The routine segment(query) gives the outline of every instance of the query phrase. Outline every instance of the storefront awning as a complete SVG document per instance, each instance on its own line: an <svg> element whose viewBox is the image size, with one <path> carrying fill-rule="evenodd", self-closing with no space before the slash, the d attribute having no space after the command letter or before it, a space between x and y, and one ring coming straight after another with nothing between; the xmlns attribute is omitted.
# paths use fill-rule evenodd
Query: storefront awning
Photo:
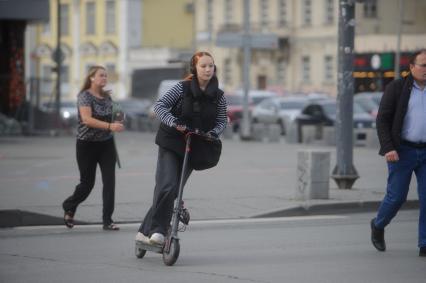
<svg viewBox="0 0 426 283"><path fill-rule="evenodd" d="M0 20L14 20L37 21L49 21L49 0L0 0Z"/></svg>

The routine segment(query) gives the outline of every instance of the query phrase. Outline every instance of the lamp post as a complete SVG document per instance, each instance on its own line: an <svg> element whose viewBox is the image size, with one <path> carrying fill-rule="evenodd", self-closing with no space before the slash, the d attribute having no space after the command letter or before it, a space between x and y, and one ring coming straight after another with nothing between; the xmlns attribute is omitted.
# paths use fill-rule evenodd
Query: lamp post
<svg viewBox="0 0 426 283"><path fill-rule="evenodd" d="M359 176L353 164L353 99L354 87L353 70L354 30L355 22L354 18L355 14L355 4L353 0L339 0L339 7L338 47L338 87L337 106L336 121L335 125L336 129L336 159L337 163L332 173L332 177L340 189L351 189L353 184Z"/></svg>
<svg viewBox="0 0 426 283"><path fill-rule="evenodd" d="M56 126L59 127L60 125L60 111L61 89L61 62L63 59L63 55L60 48L61 36L61 13L60 0L57 0L57 36L56 49L54 55L54 60L56 64L56 71L57 75L56 80L56 97L55 102L56 122Z"/></svg>

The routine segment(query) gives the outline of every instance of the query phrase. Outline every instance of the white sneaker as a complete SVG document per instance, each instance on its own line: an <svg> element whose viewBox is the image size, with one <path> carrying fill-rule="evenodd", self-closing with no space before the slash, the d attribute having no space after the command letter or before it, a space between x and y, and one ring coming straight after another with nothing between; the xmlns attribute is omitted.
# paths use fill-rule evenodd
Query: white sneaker
<svg viewBox="0 0 426 283"><path fill-rule="evenodd" d="M142 233L138 232L135 238L136 241L138 241L148 244L150 244L150 239Z"/></svg>
<svg viewBox="0 0 426 283"><path fill-rule="evenodd" d="M164 244L164 235L163 235L159 233L153 233L150 238L150 240L149 238L151 244L162 245Z"/></svg>

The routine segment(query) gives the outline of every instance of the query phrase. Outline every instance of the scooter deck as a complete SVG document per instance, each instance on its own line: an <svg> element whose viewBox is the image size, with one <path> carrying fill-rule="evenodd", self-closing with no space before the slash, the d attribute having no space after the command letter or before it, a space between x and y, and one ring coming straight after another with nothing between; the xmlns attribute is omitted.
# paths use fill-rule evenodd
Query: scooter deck
<svg viewBox="0 0 426 283"><path fill-rule="evenodd" d="M143 250L159 253L162 253L164 245L152 244L146 243L141 241L137 241L136 239L135 244L136 242L136 247Z"/></svg>

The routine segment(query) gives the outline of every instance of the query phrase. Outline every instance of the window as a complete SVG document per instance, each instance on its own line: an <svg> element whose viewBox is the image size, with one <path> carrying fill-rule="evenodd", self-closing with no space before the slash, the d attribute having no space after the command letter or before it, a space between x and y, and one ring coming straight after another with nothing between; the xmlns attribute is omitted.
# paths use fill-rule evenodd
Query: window
<svg viewBox="0 0 426 283"><path fill-rule="evenodd" d="M45 22L47 23L42 24L42 34L45 35L50 35L50 22Z"/></svg>
<svg viewBox="0 0 426 283"><path fill-rule="evenodd" d="M288 0L278 0L278 25L281 27L283 27L287 25L287 5L286 1Z"/></svg>
<svg viewBox="0 0 426 283"><path fill-rule="evenodd" d="M364 17L367 18L377 18L377 0L369 0L371 1L366 1L363 5L364 13Z"/></svg>
<svg viewBox="0 0 426 283"><path fill-rule="evenodd" d="M88 74L90 69L97 64L91 63L87 64L86 63L85 70L85 74Z"/></svg>
<svg viewBox="0 0 426 283"><path fill-rule="evenodd" d="M70 79L69 68L69 66L67 65L62 65L61 68L61 78L60 76L61 83L68 83Z"/></svg>
<svg viewBox="0 0 426 283"><path fill-rule="evenodd" d="M310 80L310 57L308 56L303 56L302 59L302 78L304 82L309 82Z"/></svg>
<svg viewBox="0 0 426 283"><path fill-rule="evenodd" d="M231 77L232 71L231 64L231 60L230 58L226 58L224 62L224 69L223 76L224 84L226 85L230 83L231 83Z"/></svg>
<svg viewBox="0 0 426 283"><path fill-rule="evenodd" d="M268 26L268 0L260 0L260 5L259 9L260 13L260 22L261 28L267 28Z"/></svg>
<svg viewBox="0 0 426 283"><path fill-rule="evenodd" d="M286 63L284 59L278 59L276 65L276 72L277 78L276 76L277 82L278 83L284 85L286 84Z"/></svg>
<svg viewBox="0 0 426 283"><path fill-rule="evenodd" d="M324 78L325 82L329 82L333 80L333 57L329 55L326 55L324 58Z"/></svg>
<svg viewBox="0 0 426 283"><path fill-rule="evenodd" d="M234 0L224 0L224 24L227 25L231 24L231 22L233 14L233 5L232 1Z"/></svg>
<svg viewBox="0 0 426 283"><path fill-rule="evenodd" d="M90 35L94 35L95 33L95 24L96 20L95 15L95 3L93 2L87 2L86 5L86 34Z"/></svg>
<svg viewBox="0 0 426 283"><path fill-rule="evenodd" d="M116 27L115 8L115 0L107 0L106 5L105 25L107 34L114 34L116 30L115 31Z"/></svg>
<svg viewBox="0 0 426 283"><path fill-rule="evenodd" d="M67 4L61 4L60 7L60 31L61 35L69 35L69 5Z"/></svg>
<svg viewBox="0 0 426 283"><path fill-rule="evenodd" d="M41 68L41 79L51 79L52 73L52 66L48 65L44 65L44 63Z"/></svg>
<svg viewBox="0 0 426 283"><path fill-rule="evenodd" d="M54 86L52 78L52 66L43 64L41 67L40 81L39 90L42 97L50 97L51 94Z"/></svg>
<svg viewBox="0 0 426 283"><path fill-rule="evenodd" d="M312 5L311 0L303 0L303 25L304 25L308 26L312 24Z"/></svg>
<svg viewBox="0 0 426 283"><path fill-rule="evenodd" d="M334 21L334 0L325 0L325 24L332 24Z"/></svg>
<svg viewBox="0 0 426 283"><path fill-rule="evenodd" d="M213 30L213 0L207 0L207 10L206 25L207 31L209 35L209 40L211 39Z"/></svg>
<svg viewBox="0 0 426 283"><path fill-rule="evenodd" d="M112 83L117 81L118 77L118 75L116 71L116 65L113 63L106 63L105 67L106 67L107 74L108 78L108 81Z"/></svg>

